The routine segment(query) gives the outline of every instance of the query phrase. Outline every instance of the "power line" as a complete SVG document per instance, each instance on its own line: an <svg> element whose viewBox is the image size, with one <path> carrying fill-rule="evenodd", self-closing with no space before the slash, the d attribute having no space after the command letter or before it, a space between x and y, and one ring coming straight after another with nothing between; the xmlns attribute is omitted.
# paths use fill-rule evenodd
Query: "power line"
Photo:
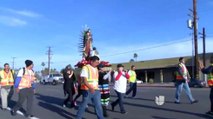
<svg viewBox="0 0 213 119"><path fill-rule="evenodd" d="M106 55L102 57L106 57L115 56L119 55L126 54L134 52L142 51L143 49L143 51L146 50L152 49L160 47L168 46L171 45L175 43L180 43L190 41L192 40L187 40L189 39L185 40L180 40L169 42L156 45L148 47L137 49L124 52L117 53L110 55Z"/></svg>

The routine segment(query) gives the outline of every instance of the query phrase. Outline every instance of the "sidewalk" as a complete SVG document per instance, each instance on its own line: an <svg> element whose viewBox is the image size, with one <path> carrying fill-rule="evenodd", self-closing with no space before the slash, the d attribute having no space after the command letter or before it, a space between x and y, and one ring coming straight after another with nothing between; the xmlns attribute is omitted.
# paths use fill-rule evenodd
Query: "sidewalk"
<svg viewBox="0 0 213 119"><path fill-rule="evenodd" d="M173 82L169 83L151 83L153 84L149 83L137 83L137 86L140 87L161 87L174 88L175 87ZM111 86L113 86L112 82L110 85ZM129 86L128 83L127 85Z"/></svg>
<svg viewBox="0 0 213 119"><path fill-rule="evenodd" d="M173 88L174 87L174 83L172 82L170 83L151 83L153 84L149 83L138 83L137 86L142 87L164 87Z"/></svg>

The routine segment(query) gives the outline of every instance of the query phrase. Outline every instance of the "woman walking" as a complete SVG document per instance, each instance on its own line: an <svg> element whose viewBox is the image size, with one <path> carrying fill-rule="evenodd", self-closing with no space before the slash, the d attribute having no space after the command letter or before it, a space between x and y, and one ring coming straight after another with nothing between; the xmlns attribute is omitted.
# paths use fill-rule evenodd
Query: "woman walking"
<svg viewBox="0 0 213 119"><path fill-rule="evenodd" d="M73 96L75 93L74 82L76 78L75 77L73 70L71 69L71 65L69 65L64 69L63 76L65 81L64 83L64 87L63 85L65 95L65 97L67 93L68 95L68 97L64 100L63 107L67 107L69 101L71 105L71 107L72 107L76 106L74 105Z"/></svg>

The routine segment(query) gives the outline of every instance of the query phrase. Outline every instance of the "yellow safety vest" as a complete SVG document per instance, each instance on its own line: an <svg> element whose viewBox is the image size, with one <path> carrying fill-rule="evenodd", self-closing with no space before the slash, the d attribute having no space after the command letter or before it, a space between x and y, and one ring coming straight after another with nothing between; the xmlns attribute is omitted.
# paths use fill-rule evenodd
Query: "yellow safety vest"
<svg viewBox="0 0 213 119"><path fill-rule="evenodd" d="M86 70L88 73L87 83L88 81L89 85L92 85L95 90L98 90L98 76L99 78L98 70L96 67L95 70L91 67L93 66L87 65L83 67L83 70ZM85 85L83 81L82 81L81 85L81 89L84 90L89 90L89 88Z"/></svg>
<svg viewBox="0 0 213 119"><path fill-rule="evenodd" d="M28 72L26 68L25 70L26 70L24 75L22 77L18 87L20 88L18 89L26 88L28 88L32 87L32 83L36 78L34 74L34 73L30 75L29 70Z"/></svg>
<svg viewBox="0 0 213 119"><path fill-rule="evenodd" d="M0 78L1 76L0 85L3 86L10 86L14 85L13 70L11 73L11 69L7 74L3 69L1 72L0 70Z"/></svg>
<svg viewBox="0 0 213 119"><path fill-rule="evenodd" d="M179 63L181 64L177 64L181 67L183 75L183 76L182 75L181 76L177 70L176 73L176 79L179 80L183 80L184 78L183 77L184 76L187 76L188 72L186 68L186 71L183 65L184 64Z"/></svg>
<svg viewBox="0 0 213 119"><path fill-rule="evenodd" d="M129 82L134 83L136 82L136 72L132 70L128 71L130 72L130 75Z"/></svg>
<svg viewBox="0 0 213 119"><path fill-rule="evenodd" d="M213 73L211 71L207 76L207 80L209 81L207 81L209 86L212 87L213 85ZM213 64L210 65L213 66Z"/></svg>

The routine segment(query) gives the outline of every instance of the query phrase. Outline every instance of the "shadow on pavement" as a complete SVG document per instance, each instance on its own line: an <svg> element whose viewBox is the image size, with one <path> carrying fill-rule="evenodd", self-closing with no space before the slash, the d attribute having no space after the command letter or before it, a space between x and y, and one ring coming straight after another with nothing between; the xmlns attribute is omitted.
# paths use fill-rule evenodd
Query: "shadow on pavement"
<svg viewBox="0 0 213 119"><path fill-rule="evenodd" d="M85 112L95 115L96 115L95 108L95 106L94 105L89 103L87 109L86 107ZM79 110L78 109L80 105L79 105L75 107L75 110Z"/></svg>
<svg viewBox="0 0 213 119"><path fill-rule="evenodd" d="M15 105L16 105L17 101L11 100L8 102L8 107L12 109ZM26 112L26 110L24 108L26 107L23 107L18 110L21 111L24 115ZM0 107L2 107L2 106L0 102ZM0 97L0 101L1 103L1 98ZM24 103L25 103L25 102L24 101Z"/></svg>
<svg viewBox="0 0 213 119"><path fill-rule="evenodd" d="M175 118L168 118L156 116L152 116L153 119L177 119Z"/></svg>
<svg viewBox="0 0 213 119"><path fill-rule="evenodd" d="M72 114L69 112L63 109L59 108L58 107L48 103L40 102L39 101L38 105L49 110L54 113L54 112L67 119L73 119L75 116L76 115ZM72 116L73 118L69 117Z"/></svg>
<svg viewBox="0 0 213 119"><path fill-rule="evenodd" d="M35 96L38 100L45 101L45 102L55 104L61 106L63 105L63 102L65 98L63 99L55 97L38 94L35 94Z"/></svg>
<svg viewBox="0 0 213 119"><path fill-rule="evenodd" d="M196 113L185 111L178 110L166 108L157 107L145 105L140 104L136 104L125 102L124 103L124 104L134 106L146 108L158 110L161 110L171 112L183 113L184 114L193 115L207 119L209 119L209 117L208 116L204 114Z"/></svg>
<svg viewBox="0 0 213 119"><path fill-rule="evenodd" d="M36 98L39 100L40 100L38 104L40 106L46 109L56 113L67 119L73 119L69 116L72 116L74 118L76 115L73 114L63 109L62 110L63 99L55 97L40 95L42 94L36 94ZM58 106L62 106L60 107L62 108L58 107ZM57 106L54 105L59 105Z"/></svg>
<svg viewBox="0 0 213 119"><path fill-rule="evenodd" d="M155 100L153 99L144 98L140 98L134 97L135 98L130 97L126 97L123 99L128 99L137 100L141 100L146 101L155 102ZM174 101L165 101L165 103L170 103L174 104ZM114 95L110 95L111 97L115 97L116 98L118 96ZM187 103L181 102L181 104L189 104L191 103Z"/></svg>

